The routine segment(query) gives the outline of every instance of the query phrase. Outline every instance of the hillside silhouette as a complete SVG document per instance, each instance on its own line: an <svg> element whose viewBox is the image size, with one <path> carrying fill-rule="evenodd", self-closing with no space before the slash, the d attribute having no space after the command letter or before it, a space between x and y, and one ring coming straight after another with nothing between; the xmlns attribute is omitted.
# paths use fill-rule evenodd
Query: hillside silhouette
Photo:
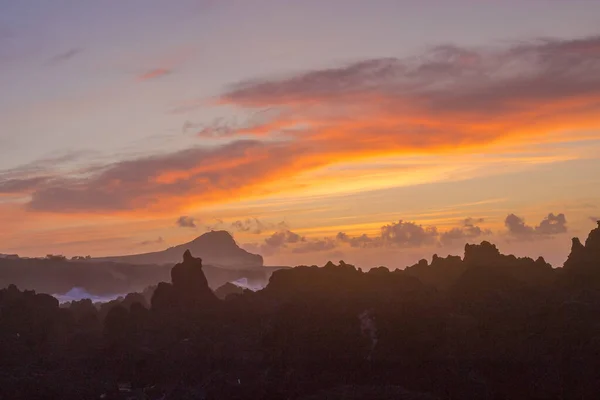
<svg viewBox="0 0 600 400"><path fill-rule="evenodd" d="M203 234L190 242L175 246L162 251L142 254L122 256L95 258L91 261L105 261L129 264L139 264L143 265L154 264L173 264L179 261L182 255L186 250L190 250L194 254L202 254L206 264L218 267L234 269L241 269L258 268L263 266L263 259L261 255L249 253L238 246L229 232L225 231L212 231Z"/></svg>
<svg viewBox="0 0 600 400"><path fill-rule="evenodd" d="M218 297L209 286L201 254L184 250L168 279L143 293L131 293L124 298L100 305L84 300L61 305L53 296L20 289L12 285L0 291L0 398L15 399L342 399L597 399L600 368L600 325L596 320L600 309L600 222L584 243L574 238L569 258L562 268L553 268L543 260L502 255L492 243L466 244L464 255L424 260L402 271L376 267L366 272L342 261L321 266L302 266L274 271L266 288L256 292L225 286L217 290Z"/></svg>
<svg viewBox="0 0 600 400"><path fill-rule="evenodd" d="M203 254L204 272L210 287L215 290L226 283L244 278L249 281L261 286L266 284L270 275L276 268L263 267L262 256L249 253L239 247L229 233L224 231L212 231L204 234L188 243L176 246L160 252L118 257L97 258L85 257L75 257L69 260L62 256L50 255L44 258L21 258L16 255L0 257L0 288L13 284L21 288L54 294L66 294L75 288L82 289L91 295L103 296L124 294L134 291L139 291L158 282L168 280L172 265L180 261L182 253L189 249L193 254Z"/></svg>

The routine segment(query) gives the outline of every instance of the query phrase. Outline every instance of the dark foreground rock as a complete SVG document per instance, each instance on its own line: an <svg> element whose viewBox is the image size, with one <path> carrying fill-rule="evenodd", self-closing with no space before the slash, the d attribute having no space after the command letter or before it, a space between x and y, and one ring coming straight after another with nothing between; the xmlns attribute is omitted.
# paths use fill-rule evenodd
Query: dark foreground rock
<svg viewBox="0 0 600 400"><path fill-rule="evenodd" d="M148 302L149 293L132 294L98 308L89 301L78 301L61 308L54 297L12 287L0 290L0 399L226 399L597 399L600 376L600 256L600 227L591 232L585 243L574 241L571 255L563 268L552 269L543 259L521 258L501 254L491 242L466 246L464 257L433 258L431 265L425 260L404 271L378 268L365 272L343 262L275 271L264 291L230 293L221 300L209 289L202 260L185 251L183 261L172 267L170 282L159 282Z"/></svg>

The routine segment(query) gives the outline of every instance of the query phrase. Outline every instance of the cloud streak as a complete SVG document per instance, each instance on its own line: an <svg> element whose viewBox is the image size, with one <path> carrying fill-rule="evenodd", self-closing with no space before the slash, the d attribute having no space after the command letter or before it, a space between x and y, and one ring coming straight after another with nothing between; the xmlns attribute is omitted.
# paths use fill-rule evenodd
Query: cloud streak
<svg viewBox="0 0 600 400"><path fill-rule="evenodd" d="M245 108L273 107L281 110L279 115L263 128L276 135L284 131L286 135L305 140L311 139L327 147L337 142L348 154L360 148L364 151L395 152L411 150L444 150L451 146L474 147L509 138L535 137L554 131L599 127L600 123L594 116L600 109L600 36L567 41L536 41L507 48L475 50L453 46L441 46L417 57L402 59L391 58L367 60L339 68L314 71L280 80L247 81L234 85L220 98L220 102Z"/></svg>
<svg viewBox="0 0 600 400"><path fill-rule="evenodd" d="M231 223L231 228L236 231L240 232L244 232L258 235L266 231L276 229L282 229L287 230L287 225L283 221L276 224L261 221L257 218L248 218L244 220L237 220Z"/></svg>
<svg viewBox="0 0 600 400"><path fill-rule="evenodd" d="M161 237L156 238L158 239L153 240L149 240L140 242L139 245L144 246L156 244L160 244L164 243L164 239Z"/></svg>
<svg viewBox="0 0 600 400"><path fill-rule="evenodd" d="M51 178L46 176L41 176L39 177L25 178L21 179L17 178L0 180L0 194L16 194L29 192L46 184Z"/></svg>
<svg viewBox="0 0 600 400"><path fill-rule="evenodd" d="M216 123L199 132L199 136L228 140L225 144L200 146L170 153L142 157L46 177L40 174L19 176L20 181L0 181L3 192L25 191L29 195L28 210L58 213L114 212L183 210L203 204L227 201L238 198L254 198L310 186L314 182L294 181L297 176L338 164L360 163L374 157L422 154L433 155L485 149L497 143L533 139L544 142L547 134L568 129L570 134L560 140L571 140L576 137L573 130L600 127L600 36L577 40L543 40L497 49L471 49L454 46L442 46L412 58L367 60L342 67L308 72L284 79L242 82L233 86L219 97L218 103L249 111L268 110L244 126ZM171 70L158 68L139 76L143 81L166 75ZM444 239L475 234L473 228L464 226Z"/></svg>
<svg viewBox="0 0 600 400"><path fill-rule="evenodd" d="M83 52L83 49L79 48L73 48L64 52L57 54L51 58L48 62L49 65L53 65L68 61L74 58Z"/></svg>
<svg viewBox="0 0 600 400"><path fill-rule="evenodd" d="M32 193L28 208L32 210L70 213L96 211L161 210L180 208L201 202L215 202L233 195L240 195L251 191L269 193L277 188L260 188L264 183L282 179L291 171L302 171L317 165L322 165L324 161L301 157L304 148L287 144L252 141L237 141L226 145L210 148L192 148L170 154L133 159L95 168L88 173L53 179L52 184L39 187Z"/></svg>
<svg viewBox="0 0 600 400"><path fill-rule="evenodd" d="M163 68L156 68L147 71L139 75L138 74L137 80L140 82L148 81L157 79L172 73L173 72L171 69Z"/></svg>
<svg viewBox="0 0 600 400"><path fill-rule="evenodd" d="M330 238L323 239L317 239L306 241L302 243L298 246L293 249L292 252L298 254L314 253L332 250L337 248L338 244L334 239Z"/></svg>

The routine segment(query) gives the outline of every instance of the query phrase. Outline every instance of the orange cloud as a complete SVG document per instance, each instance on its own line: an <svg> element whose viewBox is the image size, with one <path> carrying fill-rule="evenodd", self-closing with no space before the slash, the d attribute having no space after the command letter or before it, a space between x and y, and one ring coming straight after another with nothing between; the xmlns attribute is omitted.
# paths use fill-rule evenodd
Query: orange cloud
<svg viewBox="0 0 600 400"><path fill-rule="evenodd" d="M297 178L309 172L344 163L359 163L374 157L423 154L427 155L490 151L514 142L570 141L577 138L576 130L600 129L600 37L574 41L542 41L495 51L477 51L445 46L413 59L385 59L365 61L344 67L312 72L282 80L248 82L236 85L220 97L219 103L250 109L275 109L248 127L219 126L204 133L232 141L216 147L196 147L168 154L143 157L103 166L87 173L62 174L51 178L24 176L18 181L0 181L0 192L26 191L31 194L28 210L56 213L128 213L137 211L161 213L174 212L202 204L231 202L244 198L254 198L310 186L311 182ZM150 79L166 74L170 70L156 69L141 76ZM241 140L249 135L262 139Z"/></svg>
<svg viewBox="0 0 600 400"><path fill-rule="evenodd" d="M461 146L478 146L507 138L545 135L554 131L599 128L600 122L596 116L600 107L600 36L585 39L568 41L540 41L496 51L476 51L449 46L439 47L415 59L375 59L337 68L314 71L282 80L245 82L234 86L220 98L219 102L246 108L261 107L278 108L283 116L265 124L265 129L288 134L291 127L308 126L312 138L322 143L329 138L344 146L417 150L423 148L427 150ZM306 138L306 132L297 134Z"/></svg>
<svg viewBox="0 0 600 400"><path fill-rule="evenodd" d="M165 68L157 68L148 71L138 76L137 79L139 81L143 81L152 80L169 74L173 71L172 70Z"/></svg>

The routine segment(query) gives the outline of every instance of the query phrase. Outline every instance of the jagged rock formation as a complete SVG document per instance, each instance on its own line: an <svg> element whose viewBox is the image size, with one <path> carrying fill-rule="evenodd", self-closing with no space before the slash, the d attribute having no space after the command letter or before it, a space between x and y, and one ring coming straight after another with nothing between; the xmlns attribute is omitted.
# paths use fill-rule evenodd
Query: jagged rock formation
<svg viewBox="0 0 600 400"><path fill-rule="evenodd" d="M160 282L154 291L151 310L144 308L144 294L132 294L99 308L90 301L80 301L61 308L53 297L11 287L0 291L0 399L58 398L66 400L86 398L167 400L188 398L223 399L319 399L323 398L474 399L596 399L599 380L600 328L596 318L600 310L600 290L597 257L600 228L591 233L584 245L577 240L567 267L554 270L543 260L502 255L491 243L465 246L465 257L433 257L430 265L425 259L409 269L390 271L382 266L365 272L343 262L275 271L267 288L256 292L247 290L222 302L209 292L202 261L186 251L183 260L171 269L171 283ZM432 271L443 273L439 280Z"/></svg>
<svg viewBox="0 0 600 400"><path fill-rule="evenodd" d="M578 238L573 238L571 251L566 262L564 264L564 268L567 270L571 270L586 271L590 272L595 269L600 269L600 242L600 221L598 221L598 227L590 232L584 246Z"/></svg>
<svg viewBox="0 0 600 400"><path fill-rule="evenodd" d="M12 283L23 289L35 290L44 293L65 294L76 288L83 290L90 294L105 297L141 290L147 286L168 278L169 268L155 265L142 265L120 264L105 262L91 263L87 261L53 260L45 259L0 259L0 288Z"/></svg>
<svg viewBox="0 0 600 400"><path fill-rule="evenodd" d="M183 262L176 264L171 270L171 284L160 282L152 297L152 307L160 309L166 307L195 308L201 306L210 306L214 304L217 299L210 287L203 271L202 259L193 257L190 251L187 249L183 255Z"/></svg>
<svg viewBox="0 0 600 400"><path fill-rule="evenodd" d="M468 272L474 274L471 270L486 268L490 274L513 278L518 282L534 285L547 285L554 281L555 271L542 257L538 257L535 261L531 258L527 257L518 258L513 255L507 255L501 254L497 247L485 240L479 244L466 244L463 259L457 256L450 256L443 258L434 255L430 266L425 259L418 263L405 269L406 273L419 279L424 283L434 286L439 289L445 290L457 283L460 278ZM483 271L481 275L487 275Z"/></svg>
<svg viewBox="0 0 600 400"><path fill-rule="evenodd" d="M466 243L465 247L464 256L463 260L466 264L474 266L481 265L489 265L492 263L496 263L501 260L501 255L499 251L495 245L483 240L479 245Z"/></svg>
<svg viewBox="0 0 600 400"><path fill-rule="evenodd" d="M458 278L465 272L467 265L462 260L460 256L449 256L445 258L439 257L434 253L431 264L427 264L427 260L421 260L417 264L405 268L405 273L418 279L425 284L431 285L441 290L445 290L455 283Z"/></svg>
<svg viewBox="0 0 600 400"><path fill-rule="evenodd" d="M188 249L183 255L183 262L175 265L171 271L171 281L176 291L191 295L201 294L202 295L209 290L208 282L202 270L202 259L193 257Z"/></svg>
<svg viewBox="0 0 600 400"><path fill-rule="evenodd" d="M247 252L239 247L229 232L225 231L212 231L206 233L187 243L169 248L163 251L125 256L98 258L93 259L92 261L108 261L133 264L174 264L180 259L181 255L185 250L189 250L194 254L202 254L203 260L205 264L214 266L239 269L256 268L263 266L263 259L260 255Z"/></svg>
<svg viewBox="0 0 600 400"><path fill-rule="evenodd" d="M0 287L5 287L12 283L23 289L33 290L44 293L61 294L67 294L75 288L79 291L84 291L93 296L104 297L115 297L127 293L141 291L148 286L155 285L161 281L169 281L171 267L180 260L185 248L177 256L176 261L163 265L149 265L125 264L113 262L92 262L88 260L79 260L15 259L6 259L0 258ZM211 288L215 289L228 282L244 278L250 281L266 283L270 275L276 268L254 267L246 269L237 269L217 267L208 265L204 261L203 270ZM192 251L195 254L203 254Z"/></svg>
<svg viewBox="0 0 600 400"><path fill-rule="evenodd" d="M243 293L245 289L241 287L230 282L227 282L216 290L215 289L215 294L218 298L222 300L226 299L229 295L236 295L241 294Z"/></svg>

